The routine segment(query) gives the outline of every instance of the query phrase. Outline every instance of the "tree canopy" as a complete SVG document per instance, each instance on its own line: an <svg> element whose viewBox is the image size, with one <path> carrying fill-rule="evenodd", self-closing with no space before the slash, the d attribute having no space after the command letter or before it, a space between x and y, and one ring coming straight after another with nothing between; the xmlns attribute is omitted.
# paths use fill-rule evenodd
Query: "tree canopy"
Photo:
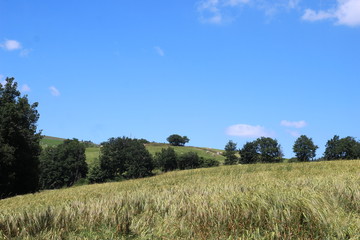
<svg viewBox="0 0 360 240"><path fill-rule="evenodd" d="M57 146L45 148L40 157L40 187L43 189L51 189L60 188L64 186L68 187L73 185L77 181L82 178L85 178L88 171L88 167L86 162L85 151L85 146L80 142L76 138L72 140L66 140L61 144Z"/></svg>
<svg viewBox="0 0 360 240"><path fill-rule="evenodd" d="M191 140L186 136L181 136L177 134L173 134L171 135L167 138L167 142L168 141L170 145L175 146L183 146Z"/></svg>
<svg viewBox="0 0 360 240"><path fill-rule="evenodd" d="M37 110L38 103L30 104L26 95L23 97L17 89L17 84L13 78L6 78L6 82L4 86L0 83L0 198L18 194L22 194L32 192L38 190L39 164L39 157L41 150L40 143L42 133L37 131L37 122L39 118L39 114Z"/></svg>
<svg viewBox="0 0 360 240"><path fill-rule="evenodd" d="M241 157L240 160L241 163L247 163L268 162L280 162L282 159L282 154L281 147L278 143L276 139L274 139L267 137L261 137L252 142L247 142L239 152Z"/></svg>
<svg viewBox="0 0 360 240"><path fill-rule="evenodd" d="M332 139L328 140L326 144L326 148L324 154L324 158L327 160L349 159L356 159L360 158L360 143L355 140L354 138L349 136L344 138L339 139L341 138L339 136L335 135Z"/></svg>
<svg viewBox="0 0 360 240"><path fill-rule="evenodd" d="M301 135L295 142L293 146L293 150L295 154L298 161L303 161L301 162L313 160L315 158L316 154L316 149L319 147L313 143L312 139L304 135Z"/></svg>
<svg viewBox="0 0 360 240"><path fill-rule="evenodd" d="M130 179L131 178L137 178L144 177L152 175L153 165L152 157L142 142L136 139L132 139L126 137L110 138L107 142L103 142L100 153L100 168L102 172L103 176L97 179L104 179L112 180L124 178Z"/></svg>
<svg viewBox="0 0 360 240"><path fill-rule="evenodd" d="M230 140L226 145L225 148L225 152L223 154L225 157L224 164L226 165L230 165L237 164L238 162L238 157L236 155L237 148L237 144Z"/></svg>

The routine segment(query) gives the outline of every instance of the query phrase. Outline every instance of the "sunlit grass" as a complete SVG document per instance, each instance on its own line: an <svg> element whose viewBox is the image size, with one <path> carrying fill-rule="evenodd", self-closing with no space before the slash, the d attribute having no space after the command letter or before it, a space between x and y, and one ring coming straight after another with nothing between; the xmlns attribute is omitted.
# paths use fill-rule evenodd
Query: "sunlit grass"
<svg viewBox="0 0 360 240"><path fill-rule="evenodd" d="M171 172L150 178L84 186L48 191L0 200L0 234L3 238L28 239L360 239L360 160L309 163L291 163L226 166L213 168Z"/></svg>

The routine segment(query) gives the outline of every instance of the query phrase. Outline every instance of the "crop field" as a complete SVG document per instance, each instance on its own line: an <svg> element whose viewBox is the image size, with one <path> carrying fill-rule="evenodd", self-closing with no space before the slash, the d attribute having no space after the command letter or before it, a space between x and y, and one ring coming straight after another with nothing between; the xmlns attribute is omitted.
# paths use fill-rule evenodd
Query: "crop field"
<svg viewBox="0 0 360 240"><path fill-rule="evenodd" d="M112 183L89 185L57 190L51 190L0 200L0 238L7 239L360 239L360 160L347 161L318 162L310 163L288 163L224 166L212 168L170 172L149 178Z"/></svg>

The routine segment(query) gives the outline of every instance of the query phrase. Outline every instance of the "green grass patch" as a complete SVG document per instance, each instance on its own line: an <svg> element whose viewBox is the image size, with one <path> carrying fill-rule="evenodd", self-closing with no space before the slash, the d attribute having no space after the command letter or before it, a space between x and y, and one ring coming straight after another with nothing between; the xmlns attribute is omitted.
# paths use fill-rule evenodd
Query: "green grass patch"
<svg viewBox="0 0 360 240"><path fill-rule="evenodd" d="M42 147L55 146L56 146L64 142L65 139L61 138L52 137L48 136L44 136L40 142L40 144Z"/></svg>
<svg viewBox="0 0 360 240"><path fill-rule="evenodd" d="M86 161L90 167L96 160L97 159L99 159L100 149L99 147L89 147L91 148L86 148L85 153L86 157Z"/></svg>

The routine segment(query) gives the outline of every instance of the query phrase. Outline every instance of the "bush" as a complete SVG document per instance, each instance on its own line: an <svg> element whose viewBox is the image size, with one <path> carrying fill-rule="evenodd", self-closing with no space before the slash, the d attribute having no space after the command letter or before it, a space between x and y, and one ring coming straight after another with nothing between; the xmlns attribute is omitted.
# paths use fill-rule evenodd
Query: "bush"
<svg viewBox="0 0 360 240"><path fill-rule="evenodd" d="M178 159L177 165L180 170L189 169L199 168L201 165L201 160L197 153L193 152L188 152L179 156Z"/></svg>

